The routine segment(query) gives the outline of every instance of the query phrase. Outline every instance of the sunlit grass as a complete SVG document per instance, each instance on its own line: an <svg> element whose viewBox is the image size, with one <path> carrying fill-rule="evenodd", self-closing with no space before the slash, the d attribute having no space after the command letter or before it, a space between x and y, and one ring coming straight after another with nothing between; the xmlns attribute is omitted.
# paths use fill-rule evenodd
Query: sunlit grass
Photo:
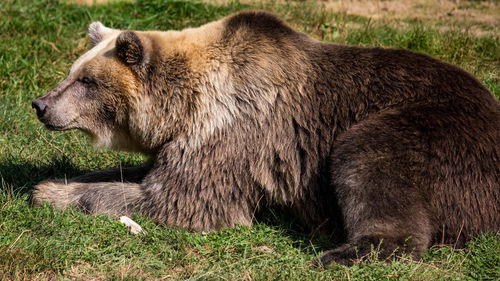
<svg viewBox="0 0 500 281"><path fill-rule="evenodd" d="M252 227L239 227L209 234L192 233L176 229L163 228L144 218L135 218L149 233L141 236L131 235L117 220L103 216L89 216L74 210L60 212L48 206L32 208L28 202L28 195L34 184L49 177L65 178L106 167L137 164L145 159L140 155L97 150L91 147L87 138L80 132L49 132L37 121L30 102L49 90L64 78L71 63L88 48L86 32L89 23L98 19L108 26L125 29L179 29L189 26L197 26L243 9L259 8L275 12L296 28L321 40L345 44L405 48L427 53L463 67L478 77L495 95L499 96L500 47L498 34L479 37L460 25L449 23L445 30L446 19L429 22L418 19L378 20L325 10L310 2L266 2L254 4L230 3L224 6L200 2L160 1L114 2L107 5L85 6L71 5L68 1L0 1L0 280L24 279L28 280L57 278L86 279L150 280L156 278L173 279L248 280L332 280L398 280L473 279L496 280L500 278L500 238L494 234L483 235L460 251L449 247L437 247L429 250L421 262L413 262L408 258L391 263L378 262L374 259L350 268L335 265L327 269L314 268L310 261L322 252L338 243L326 237L311 236L287 218L271 215Z"/></svg>

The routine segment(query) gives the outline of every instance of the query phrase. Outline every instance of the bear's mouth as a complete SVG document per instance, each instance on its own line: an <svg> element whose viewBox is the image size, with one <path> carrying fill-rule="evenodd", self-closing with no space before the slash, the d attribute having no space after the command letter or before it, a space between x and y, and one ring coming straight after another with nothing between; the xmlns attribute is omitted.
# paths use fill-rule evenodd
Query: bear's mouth
<svg viewBox="0 0 500 281"><path fill-rule="evenodd" d="M51 123L51 119L44 116L45 117L39 117L38 119L48 130L55 131L61 131L66 130L71 122L68 122L64 125L56 124L61 122L52 122L54 121L53 119Z"/></svg>
<svg viewBox="0 0 500 281"><path fill-rule="evenodd" d="M49 130L54 131L61 131L66 130L65 126L61 126L49 124L45 124L44 122L45 127Z"/></svg>
<svg viewBox="0 0 500 281"><path fill-rule="evenodd" d="M50 122L50 119L44 118L39 118L39 121L44 124L44 125L48 130L53 131L62 131L72 129L73 127L72 125L76 122L76 118L62 125L58 124L62 122Z"/></svg>

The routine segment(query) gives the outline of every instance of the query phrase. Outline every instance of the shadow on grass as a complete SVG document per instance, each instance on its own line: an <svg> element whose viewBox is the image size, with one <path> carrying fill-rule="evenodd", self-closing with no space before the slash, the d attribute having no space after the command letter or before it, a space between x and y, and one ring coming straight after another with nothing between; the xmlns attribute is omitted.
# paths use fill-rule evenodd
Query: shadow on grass
<svg viewBox="0 0 500 281"><path fill-rule="evenodd" d="M267 225L272 226L291 239L296 247L309 254L314 255L320 252L334 248L346 242L346 238L343 227L342 225L325 227L321 229L310 229L301 224L297 218L289 214L288 212L273 208L262 210L262 213L256 216L256 223L261 223Z"/></svg>
<svg viewBox="0 0 500 281"><path fill-rule="evenodd" d="M14 163L0 163L0 191L6 191L7 189L15 194L20 195L27 193L38 183L44 180L51 179L70 179L74 177L86 174L95 171L93 170L78 168L71 160L66 157L54 158L47 164L39 165L29 162L13 164ZM124 162L122 167L128 167L137 166L137 163ZM106 167L106 169L111 168L115 168L113 167Z"/></svg>
<svg viewBox="0 0 500 281"><path fill-rule="evenodd" d="M34 163L29 163L29 162L17 164L9 163L0 163L0 176L2 181L0 186L0 190L6 191L6 189L20 195L29 192L35 184L46 179L65 178L70 178L90 171L81 170L74 166L69 159L62 157L64 158L51 160L49 165L38 165Z"/></svg>

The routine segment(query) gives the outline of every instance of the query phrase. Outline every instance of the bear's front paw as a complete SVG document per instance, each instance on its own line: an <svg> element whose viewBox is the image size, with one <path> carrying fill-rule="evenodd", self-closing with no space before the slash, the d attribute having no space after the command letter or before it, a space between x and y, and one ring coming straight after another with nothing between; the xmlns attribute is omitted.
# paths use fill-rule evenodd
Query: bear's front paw
<svg viewBox="0 0 500 281"><path fill-rule="evenodd" d="M79 185L72 183L68 184L61 180L54 180L52 181L45 181L40 183L35 186L32 195L34 204L41 205L46 202L50 204L59 209L65 209L71 205L79 199L79 196L75 196L75 190Z"/></svg>

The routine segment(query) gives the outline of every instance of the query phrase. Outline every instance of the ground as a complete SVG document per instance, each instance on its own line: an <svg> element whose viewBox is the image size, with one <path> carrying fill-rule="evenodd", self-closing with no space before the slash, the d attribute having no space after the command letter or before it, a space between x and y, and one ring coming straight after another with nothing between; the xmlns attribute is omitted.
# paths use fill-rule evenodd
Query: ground
<svg viewBox="0 0 500 281"><path fill-rule="evenodd" d="M90 47L85 34L89 23L98 19L108 26L125 29L178 29L202 24L243 9L262 9L274 12L298 29L320 40L344 44L404 48L427 53L465 68L479 78L496 96L500 98L500 4L494 1L325 1L319 2L270 0L257 3L245 2L210 3L183 1L140 0L89 6L68 4L70 0L56 1L7 0L0 3L0 280L52 280L56 279L115 280L199 280L419 280L500 280L500 238L497 232L479 237L460 250L448 245L429 249L421 262L412 262L407 258L391 263L378 262L371 258L366 262L349 268L335 265L327 270L313 267L311 261L325 250L337 245L336 239L305 231L292 220L271 213L251 227L243 227L207 234L163 228L144 218L133 217L147 231L146 235L133 235L117 220L102 216L88 216L73 210L61 212L47 206L34 208L28 204L28 194L35 183L50 177L65 178L108 167L140 163L144 159L141 155L98 150L91 147L88 140L79 132L48 132L37 120L30 102L52 88L65 77L71 63Z"/></svg>

